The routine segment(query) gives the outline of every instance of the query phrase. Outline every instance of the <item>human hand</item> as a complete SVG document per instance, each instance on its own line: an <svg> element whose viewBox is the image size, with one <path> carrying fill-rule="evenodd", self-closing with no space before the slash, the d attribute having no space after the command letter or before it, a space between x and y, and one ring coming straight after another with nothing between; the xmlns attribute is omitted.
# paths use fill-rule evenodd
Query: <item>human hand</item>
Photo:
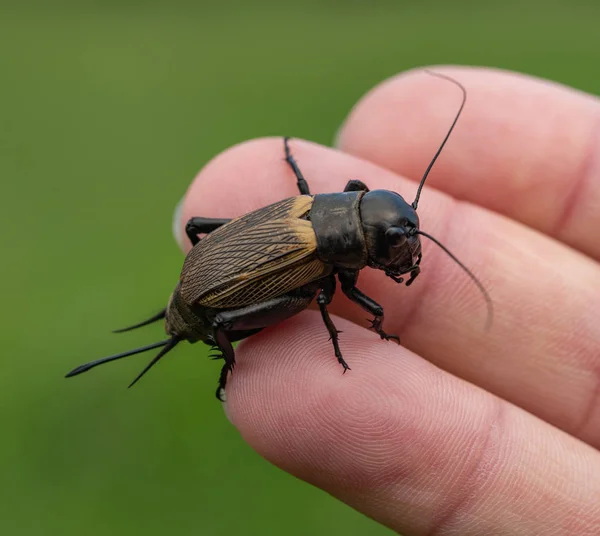
<svg viewBox="0 0 600 536"><path fill-rule="evenodd" d="M600 100L561 86L515 74L476 68L434 68L467 86L467 105L424 190L419 207L421 228L439 239L482 279L494 302L495 317L491 332L484 332L486 305L466 275L434 245L424 240L421 275L410 288L395 283L378 270L362 270L358 286L385 307L385 331L400 334L403 346L385 341L366 328L365 312L338 293L331 307L340 335L341 349L352 370L343 376L318 312L310 310L241 342L236 351L237 365L227 387L227 414L247 442L270 462L324 490L381 523L405 535L600 534L600 162ZM460 93L450 83L412 71L381 84L359 102L340 131L337 150L293 139L290 146L314 194L341 190L349 179L361 179L371 188L392 189L411 201L421 176L447 130L460 103ZM219 155L201 171L187 193L177 220L179 235L190 216L233 217L297 193L294 176L283 159L282 139L248 141Z"/></svg>

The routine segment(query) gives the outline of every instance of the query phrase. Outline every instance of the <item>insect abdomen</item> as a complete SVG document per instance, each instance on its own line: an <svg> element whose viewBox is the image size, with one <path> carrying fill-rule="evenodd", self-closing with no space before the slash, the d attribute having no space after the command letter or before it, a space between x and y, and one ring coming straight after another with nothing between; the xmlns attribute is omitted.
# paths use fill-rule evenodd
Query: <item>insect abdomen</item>
<svg viewBox="0 0 600 536"><path fill-rule="evenodd" d="M207 333L209 333L211 328L211 320L205 315L200 315L190 307L181 296L180 288L180 284L178 284L170 297L166 312L165 323L165 327L168 334L181 337L193 342L204 339Z"/></svg>

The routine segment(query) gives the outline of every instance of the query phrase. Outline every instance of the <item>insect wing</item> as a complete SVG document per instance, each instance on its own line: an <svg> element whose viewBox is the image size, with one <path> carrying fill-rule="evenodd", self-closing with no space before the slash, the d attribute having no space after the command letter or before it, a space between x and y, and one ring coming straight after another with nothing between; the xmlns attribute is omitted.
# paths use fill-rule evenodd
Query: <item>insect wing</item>
<svg viewBox="0 0 600 536"><path fill-rule="evenodd" d="M217 308L238 307L261 301L287 292L319 277L326 271L326 267L315 257L316 247L316 238L310 221L303 219L309 212L313 202L313 196L298 196L286 199L233 220L204 237L190 252L184 263L181 276L181 295L186 302Z"/></svg>

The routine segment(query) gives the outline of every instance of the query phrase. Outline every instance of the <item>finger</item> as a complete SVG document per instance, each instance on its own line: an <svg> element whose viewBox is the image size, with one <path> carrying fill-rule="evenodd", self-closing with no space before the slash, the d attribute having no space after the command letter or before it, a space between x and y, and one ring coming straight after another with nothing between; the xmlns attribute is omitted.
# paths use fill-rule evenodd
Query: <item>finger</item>
<svg viewBox="0 0 600 536"><path fill-rule="evenodd" d="M456 198L469 201L499 212L549 234L600 260L600 242L597 231L600 227L600 99L563 86L523 75L487 69L436 67L434 71L450 75L465 86L468 94L465 109L447 146L428 179L430 185L447 192ZM410 71L381 84L359 101L340 130L338 144L341 149L416 180L420 179L458 109L461 94L447 82L434 78L421 71Z"/></svg>
<svg viewBox="0 0 600 536"><path fill-rule="evenodd" d="M484 281L494 300L496 316L492 332L484 333L485 307L477 288L431 243L424 243L423 273L410 288L395 284L380 271L364 269L359 277L359 288L385 308L385 331L400 335L403 344L442 368L485 388L594 445L600 445L600 331L597 296L589 289L600 288L600 270L595 263L559 243L514 222L473 206L455 203L443 193L425 190L419 211L423 228L439 238ZM181 226L192 215L214 217L235 216L295 194L295 179L282 157L282 141L277 138L250 142L227 151L207 165L189 190L184 202ZM361 178L371 187L414 192L414 184L388 171L340 152L294 139L292 150L313 192L340 191L348 179ZM338 293L331 310L364 326L369 315Z"/></svg>
<svg viewBox="0 0 600 536"><path fill-rule="evenodd" d="M548 534L574 535L597 534L600 525L600 453L521 410L438 369L399 346L378 340L373 334L349 322L334 318L337 327L343 331L340 346L351 368L345 375L337 362L318 312L309 312L241 343L237 350L238 363L227 387L227 408L231 420L248 443L270 462L331 494L369 516L404 535L439 534L483 535Z"/></svg>

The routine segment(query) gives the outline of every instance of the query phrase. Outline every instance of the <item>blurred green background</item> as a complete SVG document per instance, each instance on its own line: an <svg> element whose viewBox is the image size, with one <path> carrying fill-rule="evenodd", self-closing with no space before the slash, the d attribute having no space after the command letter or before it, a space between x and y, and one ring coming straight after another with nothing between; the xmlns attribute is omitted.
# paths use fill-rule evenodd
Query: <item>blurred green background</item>
<svg viewBox="0 0 600 536"><path fill-rule="evenodd" d="M326 495L270 466L247 446L225 418L213 395L219 365L207 360L205 347L183 345L131 392L124 388L151 356L141 356L68 381L62 375L81 362L156 340L163 334L160 325L119 337L109 331L141 318L163 306L180 271L182 256L171 237L171 212L195 173L213 156L236 142L259 136L289 134L328 144L353 103L373 85L398 72L419 65L450 63L490 65L528 72L600 94L600 2L395 2L391 1L235 2L143 2L134 0L0 3L0 160L2 244L2 355L0 381L0 533L4 535L196 535L267 534L379 535L389 532Z"/></svg>

